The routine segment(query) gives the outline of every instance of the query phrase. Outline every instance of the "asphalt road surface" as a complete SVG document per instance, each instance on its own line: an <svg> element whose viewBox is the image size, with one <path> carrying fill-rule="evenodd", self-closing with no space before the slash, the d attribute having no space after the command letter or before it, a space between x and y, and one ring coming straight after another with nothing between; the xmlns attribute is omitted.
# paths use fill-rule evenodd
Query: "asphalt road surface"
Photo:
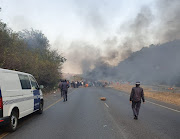
<svg viewBox="0 0 180 139"><path fill-rule="evenodd" d="M68 101L64 102L61 100L57 101L53 104L47 107L42 115L33 114L27 117L20 121L20 125L16 131L12 133L6 134L5 139L127 139L180 139L180 107L175 106L151 100L149 100L144 104L141 105L140 114L138 120L134 120L132 112L131 105L129 102L129 94L124 93L119 91L108 88L79 88L72 91L68 96ZM99 97L105 97L108 99L105 101L100 101ZM53 97L60 99L59 95Z"/></svg>

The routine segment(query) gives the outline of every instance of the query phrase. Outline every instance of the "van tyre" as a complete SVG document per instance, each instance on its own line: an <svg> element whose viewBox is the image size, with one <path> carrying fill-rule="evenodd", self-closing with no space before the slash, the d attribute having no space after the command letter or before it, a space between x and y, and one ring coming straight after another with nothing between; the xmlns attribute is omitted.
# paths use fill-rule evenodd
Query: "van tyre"
<svg viewBox="0 0 180 139"><path fill-rule="evenodd" d="M10 121L7 127L7 130L11 132L13 132L17 129L18 121L18 113L14 111L12 113L11 112Z"/></svg>
<svg viewBox="0 0 180 139"><path fill-rule="evenodd" d="M40 102L38 113L41 114L43 113L43 102L41 100L41 104Z"/></svg>

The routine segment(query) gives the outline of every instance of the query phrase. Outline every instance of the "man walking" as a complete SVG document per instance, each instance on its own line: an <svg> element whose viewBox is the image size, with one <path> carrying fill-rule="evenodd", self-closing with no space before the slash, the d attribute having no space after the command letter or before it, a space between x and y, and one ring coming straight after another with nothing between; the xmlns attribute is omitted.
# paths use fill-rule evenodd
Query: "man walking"
<svg viewBox="0 0 180 139"><path fill-rule="evenodd" d="M65 79L64 82L62 84L62 90L63 94L62 92L63 96L64 102L67 101L67 94L69 86L69 85Z"/></svg>
<svg viewBox="0 0 180 139"><path fill-rule="evenodd" d="M61 98L63 96L62 92L63 94L62 87L62 80L60 80L59 87L59 89L61 93Z"/></svg>
<svg viewBox="0 0 180 139"><path fill-rule="evenodd" d="M140 82L136 82L136 87L133 87L131 93L130 98L130 102L132 102L132 108L134 116L134 120L135 118L137 121L138 117L141 104L141 98L143 101L143 103L145 103L144 92L143 93L143 88L140 87Z"/></svg>

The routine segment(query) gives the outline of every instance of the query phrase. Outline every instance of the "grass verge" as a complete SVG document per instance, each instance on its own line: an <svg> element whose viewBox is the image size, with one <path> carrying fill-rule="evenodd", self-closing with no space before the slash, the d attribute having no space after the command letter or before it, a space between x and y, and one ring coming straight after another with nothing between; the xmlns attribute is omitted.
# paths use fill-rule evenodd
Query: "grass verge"
<svg viewBox="0 0 180 139"><path fill-rule="evenodd" d="M160 101L172 104L179 106L180 106L180 92L172 93L173 92L161 91L155 91L151 89L153 88L146 86L141 86L144 90L145 99L146 97L150 98ZM134 87L133 85L125 84L121 84L119 85L113 85L109 86L111 87L118 90L125 92L130 94L132 87Z"/></svg>

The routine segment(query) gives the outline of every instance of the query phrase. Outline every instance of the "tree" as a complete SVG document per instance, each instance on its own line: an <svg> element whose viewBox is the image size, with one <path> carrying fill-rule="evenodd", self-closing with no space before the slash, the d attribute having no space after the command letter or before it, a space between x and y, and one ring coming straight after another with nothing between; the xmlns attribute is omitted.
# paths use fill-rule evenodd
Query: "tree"
<svg viewBox="0 0 180 139"><path fill-rule="evenodd" d="M27 45L29 47L27 48L33 49L48 50L50 46L49 41L45 35L40 31L39 30L35 30L31 29L32 30L24 30L21 32L19 32L20 39L21 37Z"/></svg>
<svg viewBox="0 0 180 139"><path fill-rule="evenodd" d="M39 84L43 84L46 88L51 89L55 87L58 83L59 80L61 76L61 70L62 64L67 60L62 56L55 50L50 50L50 46L49 41L45 35L40 31L31 29L29 32L29 30L25 30L21 32L17 33L13 32L13 30L9 28L8 28L6 24L0 21L0 68L4 68L14 70L16 70L29 73L35 76Z"/></svg>

